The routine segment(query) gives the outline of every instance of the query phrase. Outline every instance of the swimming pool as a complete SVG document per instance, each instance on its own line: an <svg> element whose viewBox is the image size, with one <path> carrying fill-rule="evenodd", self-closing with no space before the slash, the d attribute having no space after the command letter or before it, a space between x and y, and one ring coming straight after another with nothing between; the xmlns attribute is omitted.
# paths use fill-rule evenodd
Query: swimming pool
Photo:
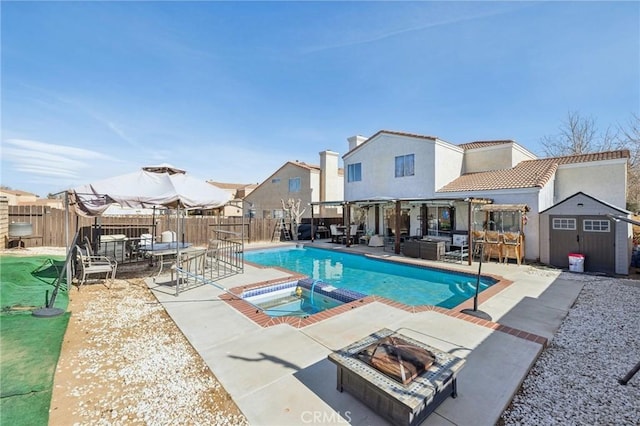
<svg viewBox="0 0 640 426"><path fill-rule="evenodd" d="M425 305L433 305L445 308L453 308L473 296L477 277L473 275L370 258L362 255L308 247L300 248L284 248L247 251L243 254L246 261L266 266L277 266L309 276L312 280L320 280L337 288L346 289L369 295L378 295L410 306ZM480 292L496 283L496 279L482 276L480 282Z"/></svg>

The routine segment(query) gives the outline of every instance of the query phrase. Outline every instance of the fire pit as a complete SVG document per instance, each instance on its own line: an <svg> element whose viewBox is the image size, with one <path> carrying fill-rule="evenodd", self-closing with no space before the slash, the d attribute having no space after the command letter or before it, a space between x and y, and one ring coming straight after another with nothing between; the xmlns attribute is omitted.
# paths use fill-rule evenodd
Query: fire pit
<svg viewBox="0 0 640 426"><path fill-rule="evenodd" d="M377 413L396 425L418 425L447 398L457 396L456 381L457 374L464 364L464 360L388 329L384 329L370 335L365 338L329 355L329 360L337 365L337 387L340 392L346 390L359 399Z"/></svg>

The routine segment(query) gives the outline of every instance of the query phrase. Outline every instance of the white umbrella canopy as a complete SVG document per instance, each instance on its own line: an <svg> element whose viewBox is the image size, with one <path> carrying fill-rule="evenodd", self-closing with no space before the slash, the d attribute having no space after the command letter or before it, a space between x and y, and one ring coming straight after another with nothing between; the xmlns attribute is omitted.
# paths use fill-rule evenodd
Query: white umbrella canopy
<svg viewBox="0 0 640 426"><path fill-rule="evenodd" d="M221 207L230 201L231 194L219 188L204 181L191 176L184 171L167 164L144 167L139 171L114 177L77 187L71 190L76 202L76 211L83 216L99 216L114 202L124 207L141 208L157 206L162 206L172 208L196 208L209 209Z"/></svg>

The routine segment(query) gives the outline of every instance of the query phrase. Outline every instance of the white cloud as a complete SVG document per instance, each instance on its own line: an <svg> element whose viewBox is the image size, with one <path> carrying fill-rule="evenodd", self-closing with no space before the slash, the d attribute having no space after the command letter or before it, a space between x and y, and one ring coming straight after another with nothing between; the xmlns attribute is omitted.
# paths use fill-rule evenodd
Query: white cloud
<svg viewBox="0 0 640 426"><path fill-rule="evenodd" d="M446 19L437 20L423 24L410 27L405 27L403 22L402 28L397 30L388 30L380 27L376 28L383 30L379 33L371 33L371 26L366 27L360 36L351 40L341 41L337 43L312 47L306 50L305 53L314 53L323 51L372 43L405 34L448 25L482 19L511 12L514 7L528 7L519 5L515 6L510 4L505 7L500 6L498 10L490 10L478 13L474 12ZM376 27L374 25L374 32Z"/></svg>
<svg viewBox="0 0 640 426"><path fill-rule="evenodd" d="M95 161L118 161L115 159L102 153L75 147L46 143L38 141L22 139L9 139L3 142L3 161L10 163L15 171L27 173L44 177L59 178L75 178L82 176L83 172L94 167Z"/></svg>

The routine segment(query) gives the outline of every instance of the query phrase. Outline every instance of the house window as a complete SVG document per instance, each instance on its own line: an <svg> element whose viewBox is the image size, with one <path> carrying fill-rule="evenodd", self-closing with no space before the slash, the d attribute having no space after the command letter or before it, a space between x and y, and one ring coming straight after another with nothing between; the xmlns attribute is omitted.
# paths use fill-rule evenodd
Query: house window
<svg viewBox="0 0 640 426"><path fill-rule="evenodd" d="M557 230L576 230L576 219L574 218L553 218L552 227L552 229Z"/></svg>
<svg viewBox="0 0 640 426"><path fill-rule="evenodd" d="M607 220L583 220L583 230L589 232L610 232L610 222Z"/></svg>
<svg viewBox="0 0 640 426"><path fill-rule="evenodd" d="M347 167L347 181L350 182L360 181L362 180L361 171L361 163L356 163L354 164L349 164Z"/></svg>
<svg viewBox="0 0 640 426"><path fill-rule="evenodd" d="M300 192L301 188L301 181L300 177L295 177L297 178L290 178L289 181L289 192Z"/></svg>
<svg viewBox="0 0 640 426"><path fill-rule="evenodd" d="M410 155L399 156L395 157L395 177L414 176L414 154L408 154Z"/></svg>
<svg viewBox="0 0 640 426"><path fill-rule="evenodd" d="M279 178L273 178L272 181L273 184L275 184L279 183L281 179Z"/></svg>

